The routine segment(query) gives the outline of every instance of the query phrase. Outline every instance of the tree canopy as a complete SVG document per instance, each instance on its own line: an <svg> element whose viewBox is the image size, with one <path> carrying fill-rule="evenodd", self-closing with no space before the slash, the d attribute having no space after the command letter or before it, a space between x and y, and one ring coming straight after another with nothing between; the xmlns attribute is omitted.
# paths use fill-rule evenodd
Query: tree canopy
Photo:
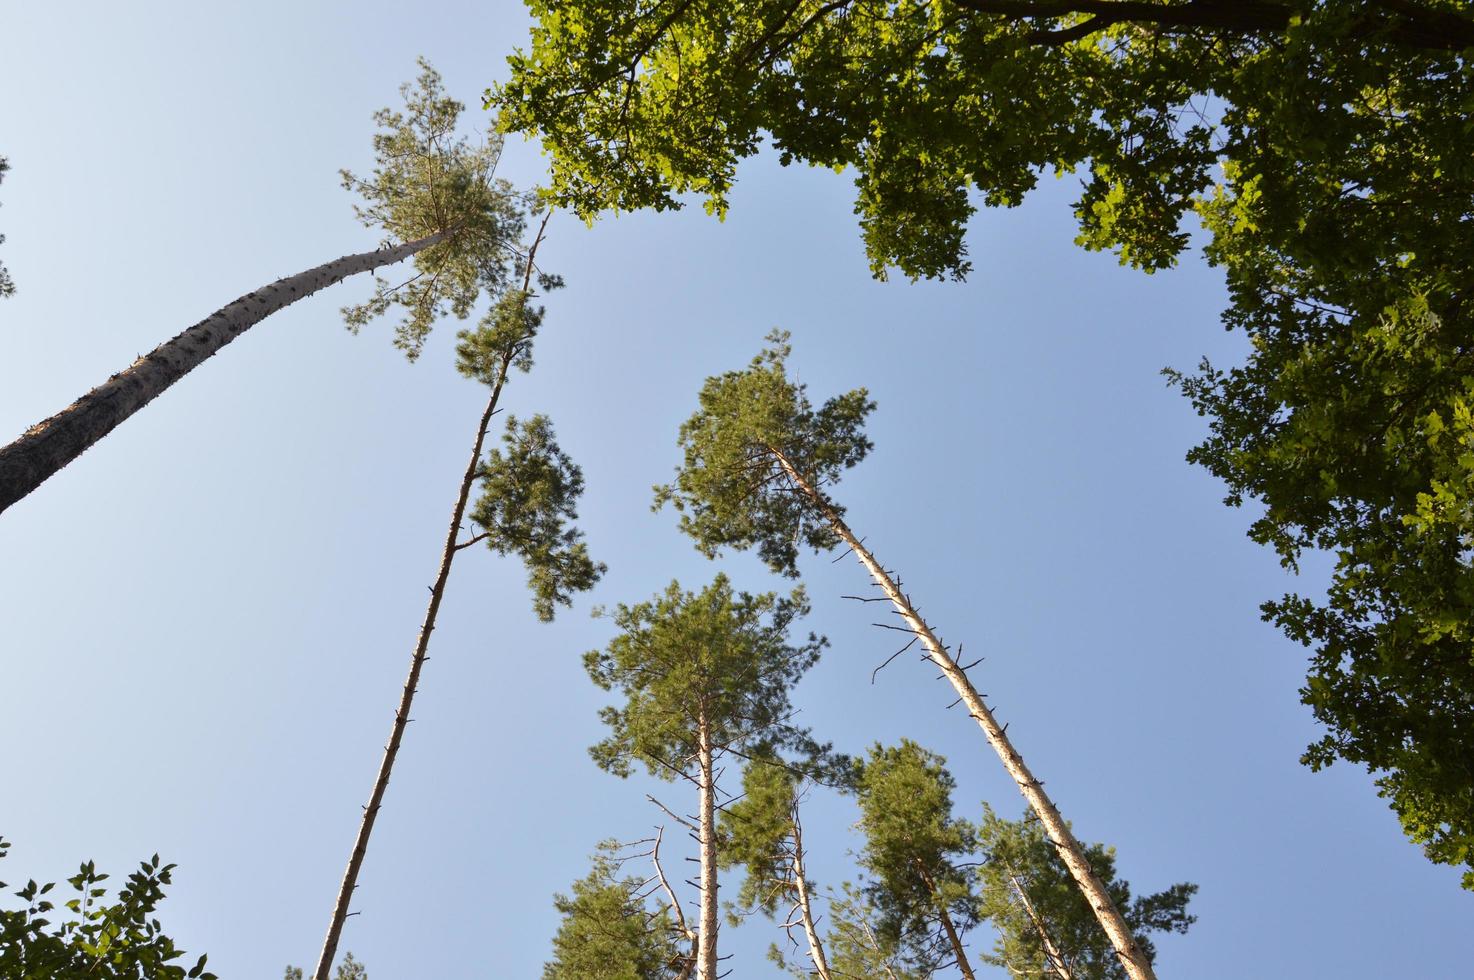
<svg viewBox="0 0 1474 980"><path fill-rule="evenodd" d="M787 379L786 361L791 352L787 332L771 333L768 345L746 369L708 378L699 395L699 409L680 427L679 442L685 456L672 484L656 487L656 508L669 502L681 513L680 526L709 558L725 547L756 548L763 561L775 571L794 577L800 542L820 551L834 547L839 540L829 520L807 497L790 487L781 461L787 460L817 486L832 486L873 448L862 428L874 405L863 387L829 399L816 410L809 401L805 386ZM843 515L843 508L831 502L832 511Z"/></svg>
<svg viewBox="0 0 1474 980"><path fill-rule="evenodd" d="M204 968L208 958L201 954L190 967L175 962L186 955L163 930L156 915L175 866L161 863L157 854L131 874L111 905L106 900L108 874L97 871L94 862L85 862L67 882L76 896L65 900L60 909L50 896L56 884L31 881L13 894L25 904L18 909L0 909L0 976L21 978L94 977L104 980L218 980ZM10 844L0 838L0 860L6 857Z"/></svg>
<svg viewBox="0 0 1474 980"><path fill-rule="evenodd" d="M625 776L638 761L654 775L670 780L690 770L696 755L698 714L711 726L710 742L719 750L740 752L760 746L790 746L815 755L820 750L807 729L794 725L791 688L816 661L827 641L813 634L796 645L786 638L790 625L809 610L802 588L783 598L773 592L756 595L735 591L726 575L720 575L699 593L684 591L676 581L652 600L631 606L619 605L611 615L620 632L605 649L587 653L584 662L593 680L604 690L618 689L627 696L624 706L603 708L601 717L611 729L608 737L590 750L596 762L608 771Z"/></svg>
<svg viewBox="0 0 1474 980"><path fill-rule="evenodd" d="M1149 271L1171 266L1189 243L1190 215L1208 231L1207 259L1224 270L1230 293L1224 322L1251 342L1246 363L1173 376L1210 424L1210 436L1189 455L1227 482L1231 504L1255 499L1266 508L1249 532L1293 566L1306 548L1334 551L1338 569L1324 601L1292 595L1266 605L1266 616L1314 650L1303 697L1327 732L1303 757L1314 768L1344 758L1372 770L1407 832L1434 861L1463 866L1474 889L1474 672L1467 624L1474 620L1474 520L1468 365L1474 249L1474 58L1474 17L1460 0L962 0L898 4L861 0L534 0L531 46L511 56L511 79L486 93L508 129L538 135L552 158L552 194L590 219L606 209L677 208L693 193L724 214L739 162L771 140L783 160L853 172L859 221L875 274L894 266L910 277L963 277L969 270L963 232L977 206L1016 206L1044 173L1080 173L1077 242Z"/></svg>
<svg viewBox="0 0 1474 980"><path fill-rule="evenodd" d="M659 980L670 975L669 965L680 959L675 927L666 910L652 913L639 898L643 881L620 874L620 863L616 856L618 845L606 843L594 857L590 874L574 883L570 895L556 895L554 905L562 918L553 942L553 958L544 966L542 980Z"/></svg>

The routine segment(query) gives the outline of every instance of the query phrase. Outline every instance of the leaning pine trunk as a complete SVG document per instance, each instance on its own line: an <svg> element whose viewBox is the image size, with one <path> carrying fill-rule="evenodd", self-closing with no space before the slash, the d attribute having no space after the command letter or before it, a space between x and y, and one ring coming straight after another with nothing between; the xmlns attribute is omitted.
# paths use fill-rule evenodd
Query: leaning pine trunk
<svg viewBox="0 0 1474 980"><path fill-rule="evenodd" d="M861 543L826 498L779 450L767 447L792 482L818 507L835 532L855 554L914 634L966 706L1045 829L1060 856L1087 899L1131 980L1157 980L1150 963L1138 946L1124 918L1083 854L1083 849L1038 780L1032 774L959 663L953 659L898 585Z"/></svg>
<svg viewBox="0 0 1474 980"><path fill-rule="evenodd" d="M939 919L942 925L949 944L952 949L957 967L966 980L976 980L975 976L960 938L946 904L933 879L927 872L921 861L917 858L915 867L936 904Z"/></svg>
<svg viewBox="0 0 1474 980"><path fill-rule="evenodd" d="M802 922L810 949L810 955L815 967L815 972L821 980L832 980L832 978L812 912L811 903L805 872L801 823L795 806L792 816L792 831L794 852L793 861L794 880Z"/></svg>
<svg viewBox="0 0 1474 980"><path fill-rule="evenodd" d="M452 513L437 576L412 657L408 674L381 763L340 887L331 921L313 978L317 980L327 980L331 968L373 827L385 793L402 739L422 668L455 555L463 546L457 540L471 489L474 482L488 426L495 411L510 363L509 358L504 358L489 400L477 427L473 448Z"/></svg>
<svg viewBox="0 0 1474 980"><path fill-rule="evenodd" d="M31 427L15 441L0 449L0 513L17 502L210 356L272 313L355 274L399 262L444 239L444 231L408 243L344 257L278 281L242 297L164 343L53 416Z"/></svg>
<svg viewBox="0 0 1474 980"><path fill-rule="evenodd" d="M713 751L711 741L710 721L704 703L700 709L698 725L699 810L700 882L701 887L697 960L697 980L717 980L718 894Z"/></svg>

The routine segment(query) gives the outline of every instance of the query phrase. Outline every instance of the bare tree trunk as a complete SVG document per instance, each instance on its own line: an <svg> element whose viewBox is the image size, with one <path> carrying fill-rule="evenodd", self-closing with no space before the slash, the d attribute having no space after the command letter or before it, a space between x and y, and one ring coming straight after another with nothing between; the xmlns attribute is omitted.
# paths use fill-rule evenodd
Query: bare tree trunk
<svg viewBox="0 0 1474 980"><path fill-rule="evenodd" d="M965 980L977 980L966 954L965 949L947 908L946 904L933 879L918 858L915 863L918 872L936 905L940 921L954 954L957 965Z"/></svg>
<svg viewBox="0 0 1474 980"><path fill-rule="evenodd" d="M1045 923L1038 914L1017 876L1010 873L1009 877L1024 909L1039 935L1046 955L1046 959L1053 971L1063 980L1074 980L1073 974L1066 961L1053 941Z"/></svg>
<svg viewBox="0 0 1474 980"><path fill-rule="evenodd" d="M704 701L699 708L698 728L700 882L701 886L697 965L697 980L717 980L717 937L719 928L715 809L714 765L710 721Z"/></svg>
<svg viewBox="0 0 1474 980"><path fill-rule="evenodd" d="M822 944L815 925L805 872L801 825L796 804L792 815L792 830L794 846L793 866L798 902L803 924L816 974L823 980L832 980L832 978Z"/></svg>
<svg viewBox="0 0 1474 980"><path fill-rule="evenodd" d="M387 786L402 738L442 599L456 553L479 540L479 536L461 543L457 541L469 496L480 462L487 429L494 414L510 367L518 352L518 345L512 345L502 357L488 403L479 421L471 455L461 482L449 525L437 576L411 661L409 671L377 776L341 883L329 929L312 980L326 980L333 961L371 833ZM548 222L550 212L544 218L525 259L523 294L529 290L534 269L535 256Z"/></svg>
<svg viewBox="0 0 1474 980"><path fill-rule="evenodd" d="M433 630L455 555L462 546L457 541L470 492L477 471L488 426L495 411L507 372L509 361L504 359L490 398L478 425L472 453L462 480L450 522L436 580L433 586L391 731L369 800L366 806L336 901L330 925L313 978L317 980L327 980L333 961L371 834L400 746Z"/></svg>
<svg viewBox="0 0 1474 980"><path fill-rule="evenodd" d="M652 850L652 859L659 883L667 895L670 906L676 918L676 924L680 932L691 945L691 953L683 958L681 968L673 980L686 980L694 970L698 959L698 949L699 937L697 931L689 927L679 900L663 870L659 857L659 848L663 838L663 827L658 829Z"/></svg>
<svg viewBox="0 0 1474 980"><path fill-rule="evenodd" d="M35 425L10 444L0 449L0 513L16 503L195 367L269 315L352 275L404 260L445 238L444 231L401 245L343 257L276 282L240 298L151 351L55 415Z"/></svg>
<svg viewBox="0 0 1474 980"><path fill-rule="evenodd" d="M1126 921L1085 857L1083 849L1038 780L1027 767L958 661L954 660L891 575L887 573L846 524L825 496L805 478L779 450L767 447L792 482L819 508L833 529L855 554L907 625L925 647L928 657L942 672L978 724L1022 794L1045 827L1049 839L1087 899L1131 980L1156 980L1153 969L1136 942Z"/></svg>

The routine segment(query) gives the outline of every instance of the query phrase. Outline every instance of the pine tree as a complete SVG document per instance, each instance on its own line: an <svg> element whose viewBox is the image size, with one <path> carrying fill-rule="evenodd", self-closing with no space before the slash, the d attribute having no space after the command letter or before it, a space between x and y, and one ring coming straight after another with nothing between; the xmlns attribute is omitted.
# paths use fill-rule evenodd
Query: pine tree
<svg viewBox="0 0 1474 980"><path fill-rule="evenodd" d="M0 512L17 502L198 365L267 316L350 276L414 258L415 273L397 286L376 278L376 292L367 302L343 310L350 329L356 329L397 306L404 312L394 341L412 360L417 356L435 319L447 312L466 318L482 294L500 297L514 280L519 262L509 245L523 238L529 201L492 176L502 146L498 138L476 145L453 133L463 104L444 96L439 75L423 60L416 86L404 85L405 113L382 109L374 117L381 130L373 139L377 167L367 180L342 171L343 185L363 200L355 210L363 224L383 232L386 242L374 251L345 256L250 292L154 349L58 413L38 423L0 451ZM10 280L0 267L0 292L9 292Z"/></svg>
<svg viewBox="0 0 1474 980"><path fill-rule="evenodd" d="M530 371L532 345L544 316L543 308L532 305L534 278L546 289L562 285L556 276L538 275L535 258L547 224L547 215L524 256L521 288L507 291L476 329L461 331L457 355L460 373L490 387L490 395L476 427L472 452L458 488L439 565L384 754L348 862L313 980L327 980L372 830L394 766L454 560L461 551L481 542L500 554L518 554L527 568L535 613L544 621L551 619L558 604L569 605L573 593L591 588L606 568L590 559L580 533L570 525L584 486L581 471L558 446L549 420L540 414L523 423L509 416L503 450L483 455L485 437L511 370ZM479 480L481 495L468 515L475 530L462 538L471 490Z"/></svg>
<svg viewBox="0 0 1474 980"><path fill-rule="evenodd" d="M681 525L702 552L713 558L725 547L753 548L773 570L795 577L800 543L822 552L842 543L853 552L900 617L911 638L901 652L920 642L924 660L934 665L947 680L1046 829L1117 952L1131 980L1156 980L1150 964L1135 942L1129 926L1089 864L1077 840L966 673L974 664L963 664L920 615L895 574L886 570L844 521L844 509L827 493L846 470L861 461L872 447L862 428L874 404L863 387L832 398L815 410L801 385L788 380L784 367L791 350L786 333L778 332L748 368L708 379L699 395L699 409L679 430L684 459L672 484L656 488L656 508L671 502L681 514Z"/></svg>
<svg viewBox="0 0 1474 980"><path fill-rule="evenodd" d="M984 859L978 869L981 914L999 930L993 954L982 957L987 963L1007 968L1013 977L1056 977L1062 980L1124 980L1126 974L1094 922L1094 918L1037 819L1006 820L985 805L983 819L978 829L978 844ZM1154 931L1185 933L1195 920L1185 909L1198 886L1181 882L1161 892L1133 899L1129 882L1116 878L1114 850L1095 843L1084 848L1088 861L1123 913L1144 956L1153 961L1156 951L1147 933Z"/></svg>
<svg viewBox="0 0 1474 980"><path fill-rule="evenodd" d="M773 918L781 911L786 914L782 926L792 940L794 928L801 928L813 970L804 969L801 975L816 975L822 980L834 980L818 930L813 900L814 886L806 875L804 833L799 811L802 793L799 783L811 773L788 763L772 751L756 751L745 768L740 799L723 809L719 818L723 867L741 865L747 871L736 903L744 909L760 911ZM776 945L770 955L781 965L787 965Z"/></svg>
<svg viewBox="0 0 1474 980"><path fill-rule="evenodd" d="M638 763L661 779L686 781L697 790L698 823L677 819L697 836L700 854L700 904L697 928L697 980L716 980L718 973L718 872L721 862L717 821L720 764L727 755L748 756L756 749L790 749L815 758L824 752L806 729L795 726L789 692L816 660L827 641L812 634L803 643L791 644L786 636L792 623L809 610L802 588L785 598L772 593L757 595L735 592L726 576L720 575L700 593L685 592L676 581L652 600L632 606L620 605L611 615L620 632L605 649L588 652L584 663L598 686L624 695L624 705L600 712L611 733L590 750L595 761L607 771L626 777Z"/></svg>
<svg viewBox="0 0 1474 980"><path fill-rule="evenodd" d="M553 942L553 959L543 967L543 980L662 980L684 967L688 973L690 957L681 954L677 942L678 930L667 909L651 912L640 895L648 882L629 876L620 877L621 863L618 844L606 841L595 855L589 875L573 884L571 895L555 895L555 907L563 918Z"/></svg>
<svg viewBox="0 0 1474 980"><path fill-rule="evenodd" d="M878 915L877 932L884 944L902 951L905 962L925 976L951 961L967 980L976 980L961 937L980 920L969 867L977 844L975 828L952 815L952 794L956 784L945 768L945 760L906 739L895 747L874 746L868 759L858 764L855 782L862 815L860 825L866 838L860 863L871 878L864 892Z"/></svg>

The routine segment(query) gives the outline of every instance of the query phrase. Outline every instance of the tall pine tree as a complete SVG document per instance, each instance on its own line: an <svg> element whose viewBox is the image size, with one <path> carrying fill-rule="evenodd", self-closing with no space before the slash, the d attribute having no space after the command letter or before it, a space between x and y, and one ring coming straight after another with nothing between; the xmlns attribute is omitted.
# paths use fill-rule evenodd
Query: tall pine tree
<svg viewBox="0 0 1474 980"><path fill-rule="evenodd" d="M846 523L843 509L827 491L873 447L862 429L873 404L864 388L836 396L815 409L802 386L787 378L788 334L779 332L748 368L709 378L700 393L698 411L680 427L679 440L685 456L672 484L656 488L656 507L670 501L681 514L681 525L703 553L713 557L725 547L754 548L773 570L793 576L801 543L822 552L843 543L857 558L913 636L908 646L920 642L924 659L941 671L1058 847L1065 863L1111 941L1131 980L1156 980L1148 958L1137 948L1131 929L1086 858L1083 848L972 682L964 665L923 619L893 573L886 570Z"/></svg>
<svg viewBox="0 0 1474 980"><path fill-rule="evenodd" d="M632 606L620 605L611 615L620 632L605 649L588 652L584 664L599 687L620 692L625 701L600 712L611 733L590 751L601 768L624 777L638 764L662 779L684 781L697 791L698 822L684 822L698 840L700 903L697 926L697 979L716 980L718 973L719 886L718 777L724 758L749 756L757 749L788 748L810 756L822 752L807 730L796 725L790 695L795 684L817 660L826 641L812 634L796 645L788 640L789 627L809 609L801 588L789 596L735 592L723 574L699 593L684 591L676 581L652 600Z"/></svg>

